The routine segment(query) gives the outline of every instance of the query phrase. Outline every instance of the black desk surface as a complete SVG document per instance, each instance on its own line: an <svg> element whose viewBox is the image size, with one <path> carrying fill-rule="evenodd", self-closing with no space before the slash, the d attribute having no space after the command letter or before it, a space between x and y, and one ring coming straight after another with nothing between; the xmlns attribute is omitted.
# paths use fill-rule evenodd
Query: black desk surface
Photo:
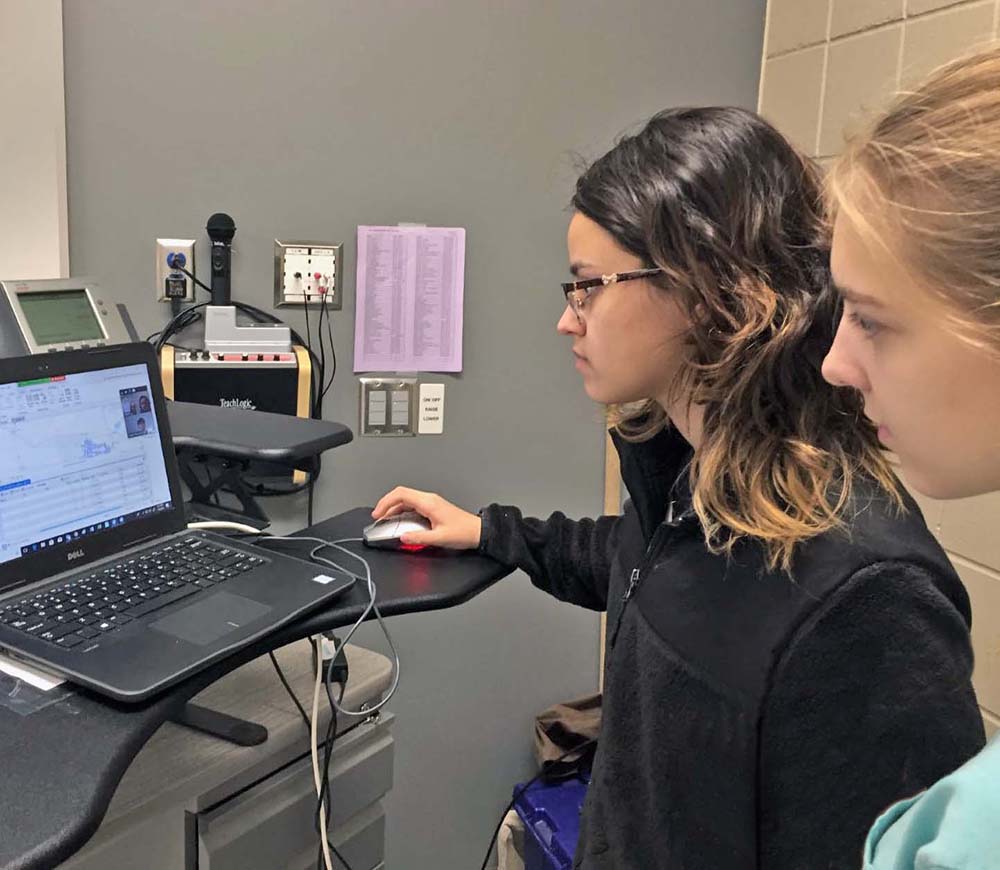
<svg viewBox="0 0 1000 870"><path fill-rule="evenodd" d="M170 401L167 405L173 443L176 448L188 448L235 459L260 460L289 464L316 456L325 451L350 442L354 436L348 427L331 421L298 418L290 415L211 406L193 403Z"/></svg>
<svg viewBox="0 0 1000 870"><path fill-rule="evenodd" d="M360 616L367 602L367 594L359 583L332 606L283 629L139 706L116 704L80 688L54 704L24 716L0 706L0 866L6 870L53 867L79 849L98 828L117 785L132 759L164 721L171 719L189 699L223 675L266 652L319 631L350 624ZM446 608L465 602L509 573L509 569L476 554L435 551L413 554L374 551L350 544L369 561L378 592L378 603L384 616ZM370 521L370 511L362 507L330 519L302 532L328 540L360 536L361 528ZM287 544L283 551L305 553L309 546Z"/></svg>

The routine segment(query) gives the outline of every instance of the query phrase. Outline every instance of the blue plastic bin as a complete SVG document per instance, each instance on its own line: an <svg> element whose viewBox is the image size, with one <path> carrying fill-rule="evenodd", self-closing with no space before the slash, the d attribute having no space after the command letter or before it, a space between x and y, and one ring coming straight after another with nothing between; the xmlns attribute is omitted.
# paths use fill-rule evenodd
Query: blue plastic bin
<svg viewBox="0 0 1000 870"><path fill-rule="evenodd" d="M535 783L516 798L514 806L524 824L526 832L524 852L525 870L570 870L579 834L580 824L580 814L587 789L587 783L578 779L573 779L553 784ZM517 786L513 792L516 796L523 786Z"/></svg>

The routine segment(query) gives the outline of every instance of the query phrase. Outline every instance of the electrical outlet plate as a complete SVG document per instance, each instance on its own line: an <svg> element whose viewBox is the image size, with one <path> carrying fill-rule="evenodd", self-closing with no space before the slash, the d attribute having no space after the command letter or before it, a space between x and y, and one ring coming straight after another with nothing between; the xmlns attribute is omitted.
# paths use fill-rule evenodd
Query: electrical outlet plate
<svg viewBox="0 0 1000 870"><path fill-rule="evenodd" d="M274 240L274 304L276 308L305 305L307 301L310 307L319 308L323 295L320 290L326 289L326 308L339 311L342 307L342 284L343 244L312 241L299 241L285 242ZM318 272L321 278L315 277Z"/></svg>
<svg viewBox="0 0 1000 870"><path fill-rule="evenodd" d="M416 378L392 376L359 377L360 397L359 416L361 436L412 436L416 434L416 399L418 386Z"/></svg>
<svg viewBox="0 0 1000 870"><path fill-rule="evenodd" d="M191 273L195 273L195 249L196 239L180 239L158 238L156 242L156 262L155 279L156 297L158 302L171 302L175 298L182 302L195 302L195 287L191 278L170 268L167 264L167 258L169 254L183 254L186 260L184 268ZM168 279L183 280L185 291L184 297L169 297L166 293L166 283Z"/></svg>

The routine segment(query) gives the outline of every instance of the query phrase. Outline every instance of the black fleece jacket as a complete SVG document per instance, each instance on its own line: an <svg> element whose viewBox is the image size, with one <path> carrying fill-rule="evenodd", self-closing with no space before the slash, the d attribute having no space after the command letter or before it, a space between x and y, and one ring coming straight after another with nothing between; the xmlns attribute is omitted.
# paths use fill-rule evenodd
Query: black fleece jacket
<svg viewBox="0 0 1000 870"><path fill-rule="evenodd" d="M964 588L912 502L902 516L873 485L860 484L852 501L848 533L826 533L801 545L789 573L768 570L760 545L741 542L731 558L707 552L686 481L691 448L676 432L666 431L644 444L615 441L631 500L622 516L574 521L557 512L545 521L523 518L516 508L493 505L483 510L482 552L528 573L535 585L558 598L608 614L603 723L574 866L588 870L631 868L638 870L859 870L865 833L878 814L892 802L918 792L971 757L984 745L984 730L971 685L970 604Z"/></svg>

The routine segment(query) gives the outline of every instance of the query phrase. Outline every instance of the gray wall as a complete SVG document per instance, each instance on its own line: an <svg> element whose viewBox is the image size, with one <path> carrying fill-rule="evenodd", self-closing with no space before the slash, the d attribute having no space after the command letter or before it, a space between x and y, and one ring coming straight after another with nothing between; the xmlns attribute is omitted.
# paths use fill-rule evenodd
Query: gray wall
<svg viewBox="0 0 1000 870"><path fill-rule="evenodd" d="M143 334L161 326L167 312L153 300L153 240L158 236L200 237L208 214L227 210L237 221L233 290L238 298L266 307L271 296L273 238L342 239L349 254L346 305L334 324L341 364L327 415L356 426L357 384L351 373L355 226L410 221L467 227L465 371L446 378L445 435L407 440L362 439L332 454L318 491L318 517L372 501L397 482L438 490L471 509L493 500L518 504L532 513L597 514L601 508L603 438L600 411L587 400L554 325L562 309L557 283L566 272L565 209L574 176L571 152L597 157L619 132L668 104L723 103L755 105L763 20L763 0L555 0L548 2L257 0L65 0L64 9L71 264L74 274L94 274L129 307ZM598 622L594 615L551 601L518 574L459 610L394 620L405 671L394 707L399 716L396 783L390 805L389 866L443 870L477 866L511 785L531 772L531 716L552 702L590 692L597 684ZM303 501L271 505L284 530L302 524ZM363 641L381 648L371 630Z"/></svg>

